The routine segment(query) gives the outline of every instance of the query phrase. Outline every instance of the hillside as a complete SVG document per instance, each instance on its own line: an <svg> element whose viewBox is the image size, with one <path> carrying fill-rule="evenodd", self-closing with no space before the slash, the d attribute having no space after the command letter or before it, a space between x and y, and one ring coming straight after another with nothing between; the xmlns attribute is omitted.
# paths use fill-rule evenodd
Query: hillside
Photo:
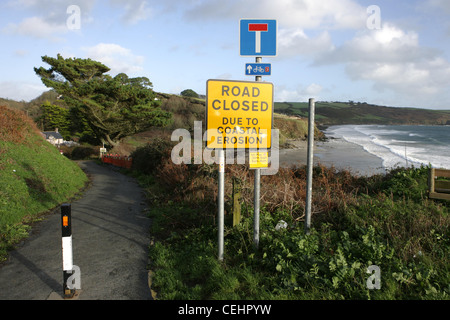
<svg viewBox="0 0 450 320"><path fill-rule="evenodd" d="M395 124L424 125L439 125L450 124L450 110L435 110L411 108L401 108L381 106L364 103L344 102L316 102L315 107L315 119L317 124L324 125L361 124L382 124L391 125ZM308 117L308 102L275 102L275 112L303 117Z"/></svg>
<svg viewBox="0 0 450 320"><path fill-rule="evenodd" d="M174 115L174 121L169 129L184 128L191 130L193 129L194 121L203 121L204 130L205 128L205 121L206 103L204 99L200 99L184 97L173 95L160 94L161 99L163 100L162 107L165 110L171 111ZM280 130L280 145L285 145L288 141L293 139L300 140L304 140L307 138L308 130L308 119L274 113L273 121L274 121L273 127ZM323 133L316 128L314 137L318 139L323 138Z"/></svg>
<svg viewBox="0 0 450 320"><path fill-rule="evenodd" d="M194 127L194 121L202 121L203 130L205 130L206 124L205 114L206 108L204 99L193 98L161 93L158 93L158 97L161 101L161 107L162 109L173 113L173 120L171 124L164 128L154 128L123 139L120 146L111 150L112 153L128 155L138 147L143 146L152 139L159 138L170 140L171 133L176 129L184 128L193 133ZM274 113L274 128L280 129L279 143L281 148L288 148L290 145L289 140L306 140L308 132L308 119L294 116L288 116ZM316 126L315 131L315 139L321 139L325 136Z"/></svg>
<svg viewBox="0 0 450 320"><path fill-rule="evenodd" d="M27 236L28 224L38 219L41 214L74 196L86 183L88 179L78 165L65 157L53 146L44 140L34 122L21 111L12 110L4 106L0 106L0 261L9 247L23 236Z"/></svg>
<svg viewBox="0 0 450 320"><path fill-rule="evenodd" d="M169 139L172 131L178 128L185 128L193 132L194 121L202 121L204 130L206 121L205 116L206 107L204 95L200 98L184 97L178 95L162 93L156 93L160 100L162 109L173 113L173 123L164 129L153 129L125 138L121 146L114 148L113 152L127 155L138 146L145 144L150 138L159 137ZM306 118L299 118L293 113L288 113L290 116L274 113L274 128L280 129L280 146L288 147L290 140L302 140L307 138L308 126L308 122ZM0 98L0 105L8 106L11 109L23 111L36 121L42 113L41 105L47 101L52 104L66 107L63 100L59 100L57 94L51 90L28 102L20 102L12 100ZM316 128L315 133L315 138L320 139L324 137L323 133Z"/></svg>
<svg viewBox="0 0 450 320"><path fill-rule="evenodd" d="M450 124L450 105L448 110L434 110L414 108L405 108L391 107L351 101L345 102L331 102L317 101L315 104L316 112L315 117L316 123L323 125L356 124L424 124L435 125ZM4 105L14 109L22 110L35 120L41 113L40 107L46 100L53 104L64 105L62 100L58 100L58 94L50 90L29 102L0 98L0 105ZM308 102L274 102L274 109L275 113L304 118L308 118ZM190 104L196 105L200 109L200 105L205 106L205 101L204 96L200 99L185 97L180 97L176 95L162 93L158 93L159 98L164 101L169 100L174 103L173 97L178 97L185 100ZM196 119L204 121L204 116ZM197 109L194 113L200 115ZM179 108L178 104L175 109ZM175 123L179 123L179 119Z"/></svg>
<svg viewBox="0 0 450 320"><path fill-rule="evenodd" d="M58 94L55 92L50 90L43 93L39 96L32 100L28 102L22 101L17 101L10 99L0 98L0 106L5 106L11 109L20 110L27 114L31 119L36 120L42 113L41 106L45 101L49 101L53 104L58 104L58 105L62 104L62 100L57 100Z"/></svg>
<svg viewBox="0 0 450 320"><path fill-rule="evenodd" d="M323 126L347 124L384 124L389 125L393 124L436 125L450 124L450 110L437 110L389 107L357 102L326 102L318 101L315 105L315 121L317 126ZM178 95L162 93L157 93L162 108L173 113L173 123L164 129L153 129L124 139L124 143L113 151L122 154L128 154L137 147L146 143L155 136L169 138L172 131L178 128L185 128L191 131L193 130L194 121L202 121L204 130L205 126L205 98L199 98L183 97ZM274 128L280 129L280 146L289 147L289 140L301 140L307 137L308 102L274 102ZM29 102L20 102L0 98L0 103L8 106L13 109L22 110L35 120L42 114L41 105L46 101L58 105L64 106L64 102L58 99L58 95L52 91L48 91ZM323 133L316 128L315 138L320 139L324 137Z"/></svg>

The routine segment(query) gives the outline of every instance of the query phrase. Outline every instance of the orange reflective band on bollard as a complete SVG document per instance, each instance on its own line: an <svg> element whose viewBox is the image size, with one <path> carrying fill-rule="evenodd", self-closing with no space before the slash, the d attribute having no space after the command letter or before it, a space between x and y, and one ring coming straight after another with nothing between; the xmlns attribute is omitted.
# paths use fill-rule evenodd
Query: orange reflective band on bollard
<svg viewBox="0 0 450 320"><path fill-rule="evenodd" d="M63 221L63 225L64 227L68 227L69 223L68 218L68 216L64 216L62 217Z"/></svg>

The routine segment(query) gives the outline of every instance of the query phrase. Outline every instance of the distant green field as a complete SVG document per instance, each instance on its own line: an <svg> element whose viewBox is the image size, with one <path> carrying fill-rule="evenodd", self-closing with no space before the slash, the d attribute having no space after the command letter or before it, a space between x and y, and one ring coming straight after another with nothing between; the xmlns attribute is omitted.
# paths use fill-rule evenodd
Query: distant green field
<svg viewBox="0 0 450 320"><path fill-rule="evenodd" d="M365 103L343 102L323 102L319 101L315 103L315 119L318 124L328 125L347 124L422 124L437 125L450 124L450 110L435 110L411 108L399 108L373 105ZM290 115L302 117L308 117L308 102L275 102L275 112Z"/></svg>

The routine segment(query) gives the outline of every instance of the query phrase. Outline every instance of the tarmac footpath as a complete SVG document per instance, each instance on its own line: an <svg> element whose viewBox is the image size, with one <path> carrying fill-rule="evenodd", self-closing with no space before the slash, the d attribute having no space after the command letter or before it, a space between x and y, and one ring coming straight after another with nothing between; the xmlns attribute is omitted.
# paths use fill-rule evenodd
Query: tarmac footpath
<svg viewBox="0 0 450 320"><path fill-rule="evenodd" d="M71 203L72 227L73 265L79 267L81 290L78 290L75 298L79 300L152 300L152 295L149 286L147 269L150 219L146 217L144 211L146 207L143 191L133 179L118 172L109 166L99 165L92 161L82 161L78 164L91 177L92 182L81 198ZM0 300L63 300L62 244L61 231L61 213L59 208L35 225L29 237L9 253L8 261L0 265Z"/></svg>

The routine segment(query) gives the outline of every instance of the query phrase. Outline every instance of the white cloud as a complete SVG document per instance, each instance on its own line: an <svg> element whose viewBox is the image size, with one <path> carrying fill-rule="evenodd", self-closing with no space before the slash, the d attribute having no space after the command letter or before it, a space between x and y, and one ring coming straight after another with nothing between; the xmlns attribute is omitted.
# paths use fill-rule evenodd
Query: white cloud
<svg viewBox="0 0 450 320"><path fill-rule="evenodd" d="M12 99L18 101L24 100L25 101L29 101L37 97L44 92L49 90L43 84L22 82L22 81L18 82L10 81L4 81L0 83L0 97L5 98Z"/></svg>
<svg viewBox="0 0 450 320"><path fill-rule="evenodd" d="M17 24L11 23L6 26L3 30L3 32L39 38L49 38L55 41L60 39L54 35L58 34L62 34L68 31L67 27L64 23L63 25L51 23L44 19L40 17L31 17L29 18L25 18L21 23Z"/></svg>
<svg viewBox="0 0 450 320"><path fill-rule="evenodd" d="M306 87L299 85L295 90L287 88L284 86L277 86L275 93L275 101L285 102L300 101L308 101L309 98L313 98L318 99L320 94L323 90L323 86L313 83Z"/></svg>
<svg viewBox="0 0 450 320"><path fill-rule="evenodd" d="M424 49L419 46L418 35L414 32L406 32L386 22L380 30L365 30L359 33L351 40L341 46L323 54L316 59L317 64L327 63L348 62L361 61L365 63L370 62L396 62L415 61L424 57L433 55L433 50Z"/></svg>
<svg viewBox="0 0 450 320"><path fill-rule="evenodd" d="M229 80L233 79L233 75L230 73L222 73L224 74L220 74L214 77L214 79Z"/></svg>
<svg viewBox="0 0 450 320"><path fill-rule="evenodd" d="M385 23L380 30L365 30L343 45L323 54L314 61L316 65L343 63L345 65L347 74L354 80L367 80L372 82L375 89L381 92L388 90L393 91L398 95L404 97L404 101L409 103L424 102L438 93L445 92L450 84L450 62L441 57L439 51L420 46L418 34L412 31L406 32L391 24Z"/></svg>
<svg viewBox="0 0 450 320"><path fill-rule="evenodd" d="M280 23L287 26L297 27L305 29L351 29L360 28L365 25L366 13L365 8L359 5L355 1L349 0L326 1L308 0L286 0L274 1L266 0L264 3L264 8L261 13L269 12L279 19Z"/></svg>
<svg viewBox="0 0 450 320"><path fill-rule="evenodd" d="M70 0L13 0L8 2L8 5L12 8L21 10L25 9L29 10L35 14L53 23L61 24L65 24L68 15L67 15L66 11L69 6L74 5L80 7L81 15L86 15L90 13L96 1L88 0L76 0L78 1Z"/></svg>
<svg viewBox="0 0 450 320"><path fill-rule="evenodd" d="M124 48L117 44L109 43L100 43L92 47L86 47L81 49L86 52L86 57L101 62L107 66L112 70L110 72L113 76L119 73L134 74L140 72L143 70L144 57L137 55L133 54L130 49Z"/></svg>
<svg viewBox="0 0 450 320"><path fill-rule="evenodd" d="M319 53L328 52L334 48L330 35L327 31L323 31L317 36L313 38L308 37L302 29L283 29L278 31L278 46L279 58L291 58L299 55L312 57Z"/></svg>
<svg viewBox="0 0 450 320"><path fill-rule="evenodd" d="M450 14L450 2L447 0L428 0L424 3L426 4L422 4L422 8L424 6L428 6L441 11L442 12L448 14Z"/></svg>
<svg viewBox="0 0 450 320"><path fill-rule="evenodd" d="M184 15L191 20L206 19L215 20L249 18L266 18L277 19L284 27L306 29L313 29L317 28L324 29L360 28L365 26L367 15L366 8L361 6L352 0L316 1L318 0L250 0L246 1L234 0L200 0L196 1L184 1L189 5Z"/></svg>
<svg viewBox="0 0 450 320"><path fill-rule="evenodd" d="M291 58L297 56L305 56L310 57L333 48L330 32L334 30L350 29L350 30L366 28L367 12L365 7L352 0L319 1L315 0L248 0L244 1L236 0L196 0L188 1L179 4L184 6L184 17L191 21L202 21L207 20L212 21L233 20L237 22L243 18L276 19L278 24L277 40L278 44L278 58Z"/></svg>
<svg viewBox="0 0 450 320"><path fill-rule="evenodd" d="M7 6L16 10L26 10L31 12L31 16L23 18L20 22L9 23L2 31L8 33L19 35L32 37L40 39L48 39L52 41L62 41L61 35L69 33L68 21L72 16L73 12L68 13L67 9L74 4L74 0L17 0L8 2ZM79 8L79 14L80 22L84 24L93 19L89 16L95 1L85 0L78 0L75 5Z"/></svg>
<svg viewBox="0 0 450 320"><path fill-rule="evenodd" d="M22 21L10 24L3 28L3 32L43 39L45 38L54 41L61 41L60 35L67 34L70 30L67 24L73 13L68 13L67 10L70 6L75 5L79 8L81 29L87 24L92 22L95 19L90 15L94 6L98 1L84 0L72 1L74 0L17 0L6 3L8 7L18 10L28 9L33 15L25 18ZM134 24L151 16L151 11L148 5L147 1L137 0L110 0L109 2L123 11L122 17L122 21L127 24Z"/></svg>
<svg viewBox="0 0 450 320"><path fill-rule="evenodd" d="M127 24L135 24L142 20L146 20L147 18L151 17L152 13L151 9L148 5L148 1L138 0L109 0L114 5L122 7L124 9L124 13L122 16L122 21Z"/></svg>

